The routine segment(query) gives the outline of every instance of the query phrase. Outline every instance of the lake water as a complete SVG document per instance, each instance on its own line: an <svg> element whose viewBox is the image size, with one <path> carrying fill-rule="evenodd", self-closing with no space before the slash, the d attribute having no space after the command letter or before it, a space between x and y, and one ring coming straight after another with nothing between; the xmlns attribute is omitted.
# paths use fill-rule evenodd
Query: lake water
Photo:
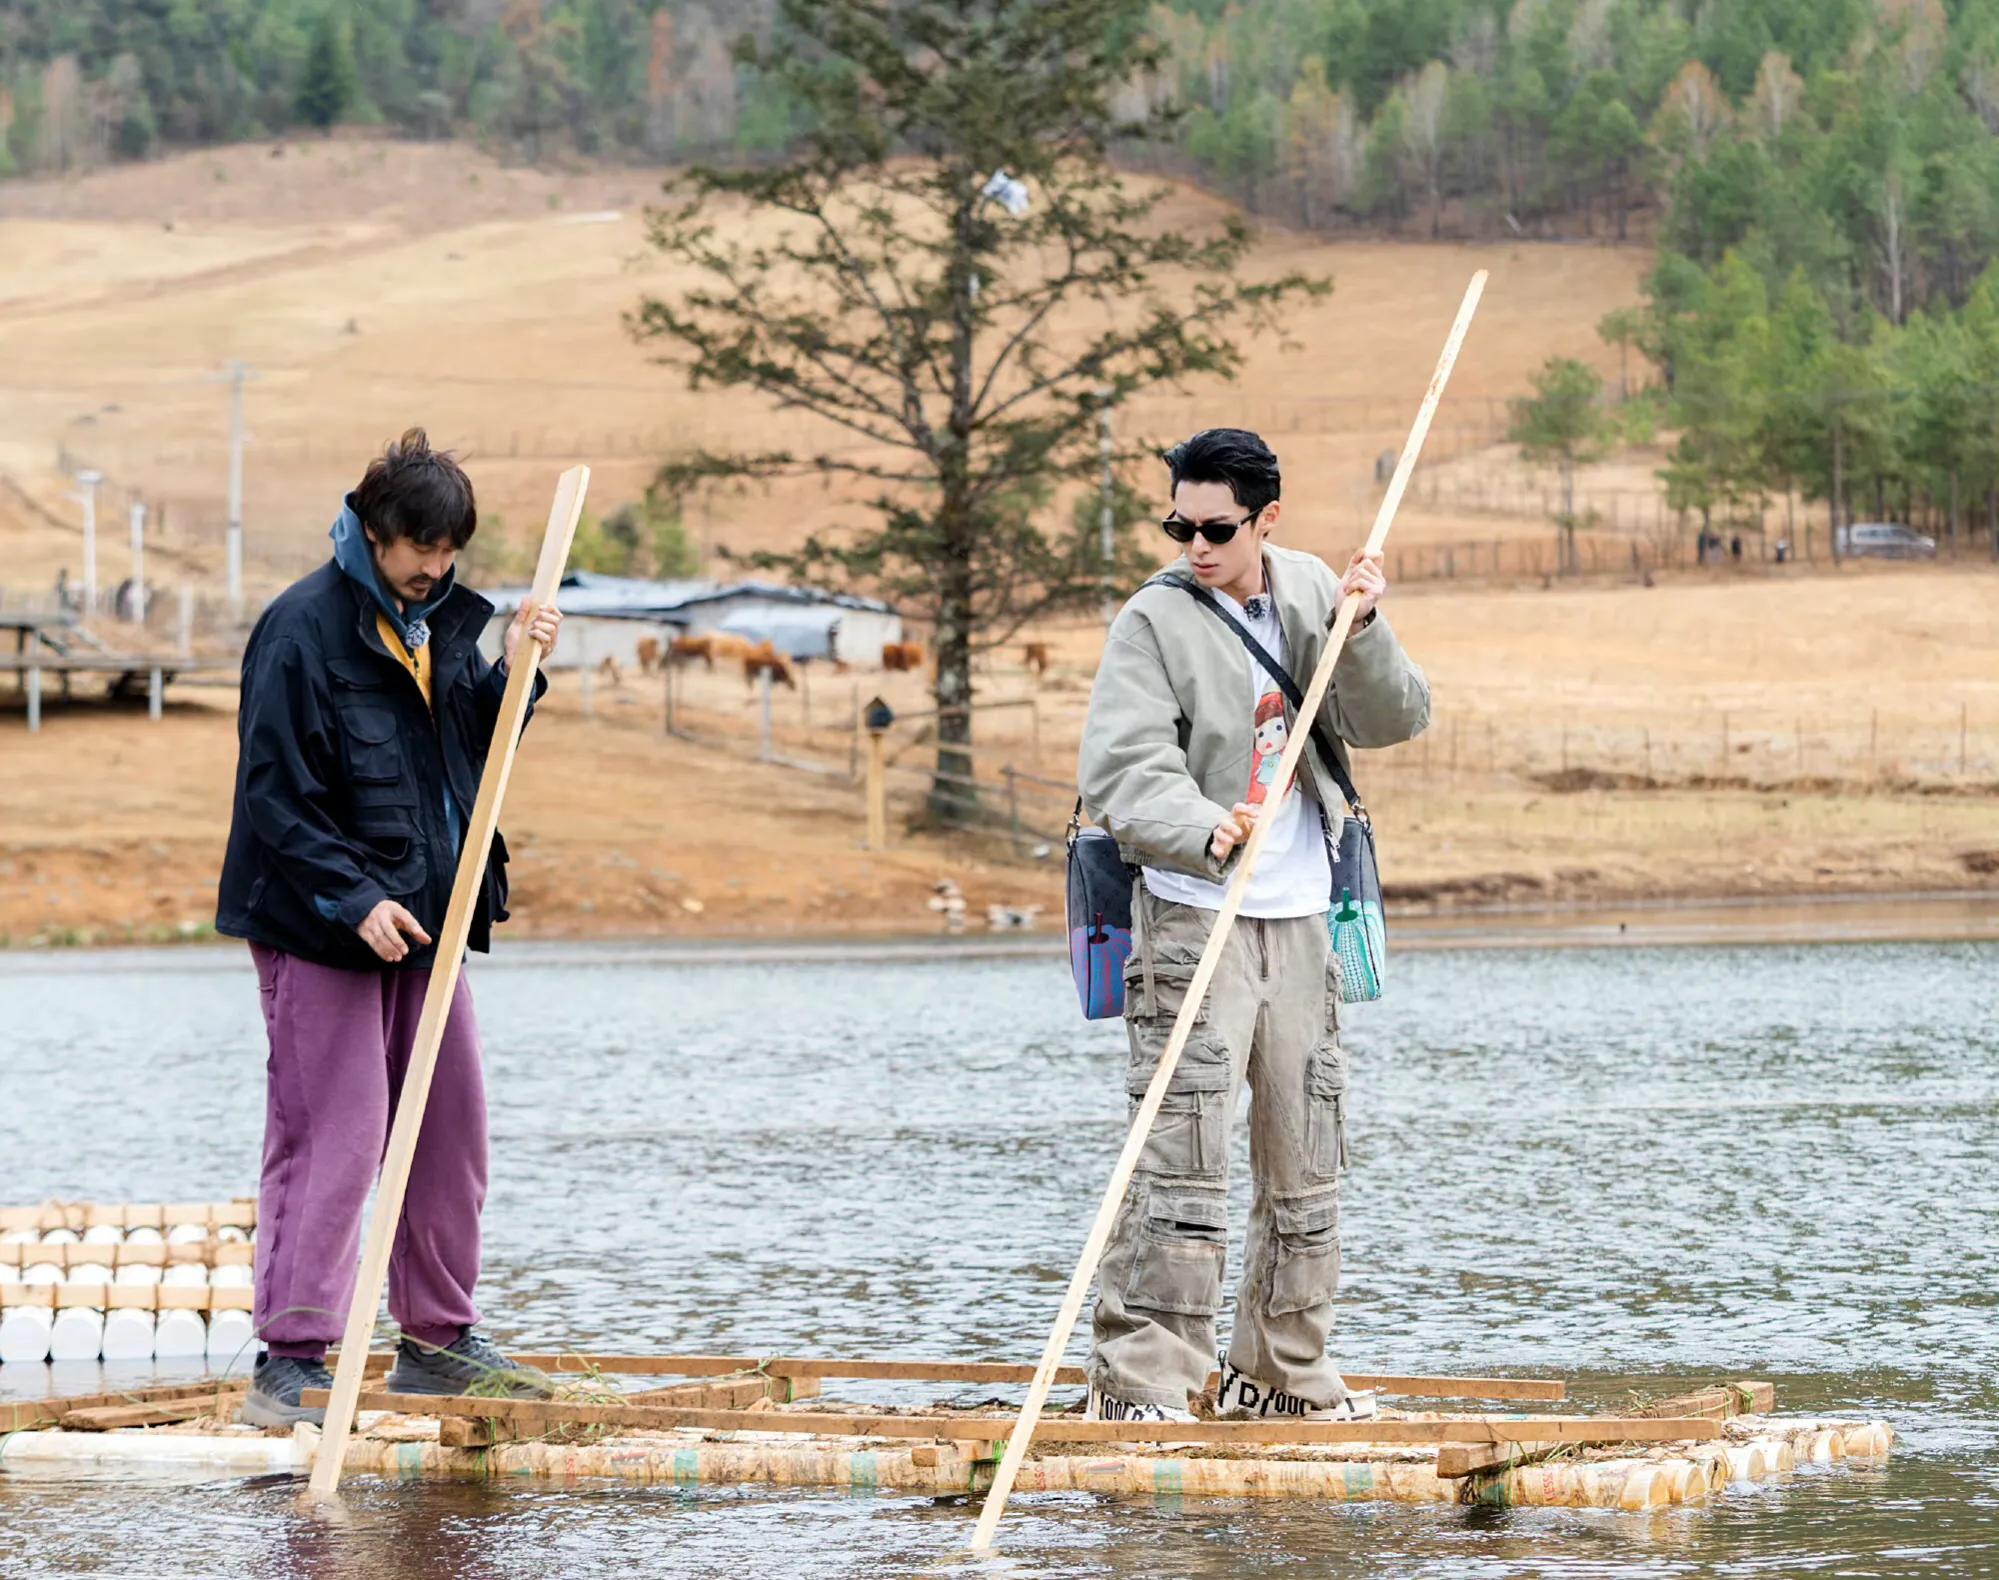
<svg viewBox="0 0 1999 1580"><path fill-rule="evenodd" d="M1809 1473L1657 1514L1019 1496L989 1566L955 1563L973 1512L920 1499L799 1491L349 1482L342 1523L302 1516L288 1481L0 1476L0 1572L202 1576L895 1575L932 1571L1018 1575L1991 1575L1999 1561L1999 943L1404 953L1386 1002L1351 1012L1354 1083L1338 1356L1358 1371L1515 1371L1565 1377L1586 1408L1687 1380L1770 1377L1786 1412L1886 1417L1901 1436L1885 1469ZM522 1346L1034 1359L1123 1135L1122 1029L1079 1022L1060 957L777 961L519 948L471 970L487 1047L493 1158L482 1297L494 1335ZM262 1027L246 958L206 951L0 958L0 1201L205 1199L254 1187L262 1112ZM94 1368L0 1368L0 1395L87 1391ZM1238 1213L1246 1200L1246 1148L1238 1134Z"/></svg>

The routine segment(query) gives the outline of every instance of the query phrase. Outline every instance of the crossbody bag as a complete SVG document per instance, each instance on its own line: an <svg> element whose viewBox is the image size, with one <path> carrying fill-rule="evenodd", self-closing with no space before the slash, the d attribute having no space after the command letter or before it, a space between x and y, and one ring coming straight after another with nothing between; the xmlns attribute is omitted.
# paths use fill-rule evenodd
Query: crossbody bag
<svg viewBox="0 0 1999 1580"><path fill-rule="evenodd" d="M1313 743L1352 813L1342 820L1339 840L1327 839L1333 869L1327 917L1331 942L1342 966L1341 995L1345 1002L1367 1002L1382 997L1386 954L1385 919L1371 819L1333 743L1315 719L1307 725ZM1160 577L1157 581L1179 587L1223 621L1279 686L1295 713L1303 714L1304 694L1290 674L1208 590L1178 577Z"/></svg>

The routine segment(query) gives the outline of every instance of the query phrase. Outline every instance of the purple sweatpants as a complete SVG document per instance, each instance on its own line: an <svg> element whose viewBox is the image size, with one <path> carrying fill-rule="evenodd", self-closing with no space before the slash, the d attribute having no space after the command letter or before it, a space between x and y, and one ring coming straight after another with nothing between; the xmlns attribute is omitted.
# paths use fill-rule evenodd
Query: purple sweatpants
<svg viewBox="0 0 1999 1580"><path fill-rule="evenodd" d="M252 944L269 1040L266 1126L255 1251L255 1324L271 1353L315 1358L340 1337L356 1282L364 1206L382 1160L430 973L332 969ZM480 1213L486 1188L487 1142L482 1071L470 989L461 973L436 1065L392 1253L388 1282L388 1308L404 1333L428 1344L448 1344L480 1317L472 1296L480 1265Z"/></svg>

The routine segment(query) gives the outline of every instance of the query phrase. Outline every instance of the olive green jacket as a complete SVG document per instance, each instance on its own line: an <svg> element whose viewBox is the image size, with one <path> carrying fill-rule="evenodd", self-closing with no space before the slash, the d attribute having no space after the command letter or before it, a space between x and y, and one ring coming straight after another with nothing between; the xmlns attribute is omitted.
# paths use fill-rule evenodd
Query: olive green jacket
<svg viewBox="0 0 1999 1580"><path fill-rule="evenodd" d="M1242 847L1218 864L1208 849L1213 832L1248 789L1253 751L1250 671L1264 672L1234 631L1176 586L1147 585L1125 604L1112 626L1094 683L1079 759L1079 790L1091 819L1114 836L1126 861L1222 881ZM1351 635L1337 662L1319 719L1345 762L1345 747L1381 748L1412 739L1430 718L1429 684L1378 611L1369 625ZM1301 691L1308 689L1337 609L1339 577L1316 555L1265 545L1266 584L1286 634L1286 665ZM1306 784L1328 814L1345 802L1314 746L1304 753ZM1192 569L1182 557L1165 574L1192 581Z"/></svg>

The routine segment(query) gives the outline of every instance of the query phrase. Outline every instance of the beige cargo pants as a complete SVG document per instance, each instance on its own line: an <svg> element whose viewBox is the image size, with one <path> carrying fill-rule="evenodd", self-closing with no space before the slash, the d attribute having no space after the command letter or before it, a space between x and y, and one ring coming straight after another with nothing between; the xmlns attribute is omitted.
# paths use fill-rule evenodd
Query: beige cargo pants
<svg viewBox="0 0 1999 1580"><path fill-rule="evenodd" d="M1289 920L1240 919L1233 929L1102 1258L1089 1375L1092 1383L1116 1399L1184 1409L1212 1370L1227 1243L1229 1135L1244 1078L1252 1091L1250 1151L1254 1193L1228 1360L1255 1379L1298 1396L1313 1407L1338 1403L1347 1387L1325 1352L1339 1273L1338 1177L1343 1165L1347 1057L1337 1042L1338 968L1323 915ZM1215 914L1152 897L1139 881L1134 899L1134 950L1126 966L1127 1090L1134 1113L1164 1051Z"/></svg>

